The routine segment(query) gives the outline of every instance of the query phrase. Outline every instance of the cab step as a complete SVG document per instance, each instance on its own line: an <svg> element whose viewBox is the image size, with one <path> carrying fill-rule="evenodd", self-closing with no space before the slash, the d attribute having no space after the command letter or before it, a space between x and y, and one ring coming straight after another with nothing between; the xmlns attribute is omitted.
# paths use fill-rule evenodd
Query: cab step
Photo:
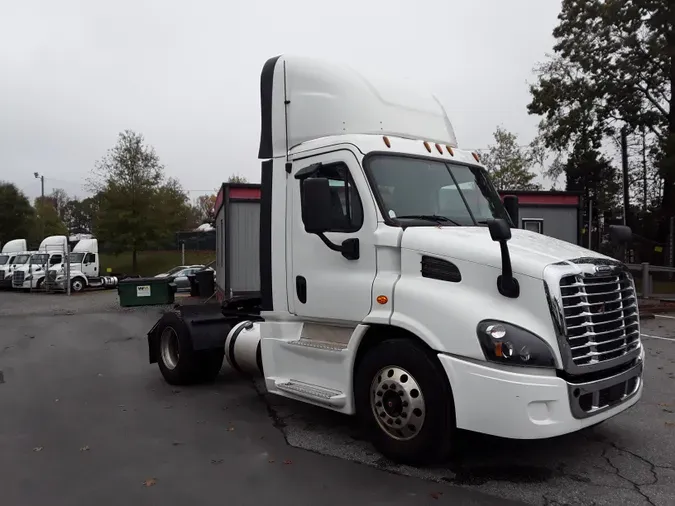
<svg viewBox="0 0 675 506"><path fill-rule="evenodd" d="M276 381L275 385L278 390L319 403L329 405L335 407L341 407L345 405L346 401L346 395L342 392L311 384L290 379L292 380L286 380Z"/></svg>
<svg viewBox="0 0 675 506"><path fill-rule="evenodd" d="M346 344L332 342L312 340L312 339L301 338L293 341L288 341L287 345L298 346L323 350L337 352L341 352L347 348Z"/></svg>

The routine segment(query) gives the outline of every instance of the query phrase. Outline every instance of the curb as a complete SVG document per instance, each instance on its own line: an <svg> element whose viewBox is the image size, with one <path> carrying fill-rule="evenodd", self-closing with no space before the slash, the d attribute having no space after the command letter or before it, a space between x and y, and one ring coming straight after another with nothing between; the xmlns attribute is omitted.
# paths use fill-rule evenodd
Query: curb
<svg viewBox="0 0 675 506"><path fill-rule="evenodd" d="M641 313L639 314L639 318L640 320L644 320L655 319L655 314L650 312L648 313Z"/></svg>

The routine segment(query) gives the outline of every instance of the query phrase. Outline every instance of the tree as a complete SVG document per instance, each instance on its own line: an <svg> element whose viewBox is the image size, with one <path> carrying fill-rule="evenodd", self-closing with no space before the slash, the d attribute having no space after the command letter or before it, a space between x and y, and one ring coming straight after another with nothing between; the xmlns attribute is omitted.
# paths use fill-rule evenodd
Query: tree
<svg viewBox="0 0 675 506"><path fill-rule="evenodd" d="M248 179L244 176L237 174L236 174L229 176L227 183L248 183Z"/></svg>
<svg viewBox="0 0 675 506"><path fill-rule="evenodd" d="M486 167L495 186L500 190L526 190L539 189L540 185L533 181L537 175L529 170L537 163L536 153L531 149L525 149L518 145L517 136L498 126L493 135L496 143L481 153L481 161Z"/></svg>
<svg viewBox="0 0 675 506"><path fill-rule="evenodd" d="M195 228L198 224L189 201L189 198L178 181L174 179L170 178L159 187L157 192L157 196L154 201L155 204L154 211L155 215L161 218L163 226L159 232L159 241L164 242L176 232L180 230L191 229Z"/></svg>
<svg viewBox="0 0 675 506"><path fill-rule="evenodd" d="M211 223L215 220L215 206L217 195L215 194L211 194L209 195L202 195L198 197L194 207L196 220L200 223L198 224Z"/></svg>
<svg viewBox="0 0 675 506"><path fill-rule="evenodd" d="M32 232L34 221L34 209L32 208L28 199L14 184L6 182L0 182L0 243L4 244L11 240L19 238L29 238Z"/></svg>
<svg viewBox="0 0 675 506"><path fill-rule="evenodd" d="M95 165L95 177L89 181L90 188L97 193L96 201L98 208L94 225L97 236L115 253L132 251L132 271L137 272L137 253L149 247L159 245L178 229L183 228L189 214L186 195L175 180L165 180L164 169L153 147L146 144L142 135L129 130L119 133L117 144Z"/></svg>
<svg viewBox="0 0 675 506"><path fill-rule="evenodd" d="M554 57L536 69L538 74L537 83L531 86L532 101L528 106L529 113L543 116L540 129L544 144L564 158L574 150L599 149L604 142L616 136L624 126L634 133L646 132L645 142L658 162L663 185L663 206L668 215L675 212L675 110L672 106L671 86L675 80L675 4L669 0L563 0L558 24L553 33L556 40Z"/></svg>
<svg viewBox="0 0 675 506"><path fill-rule="evenodd" d="M55 208L60 219L66 224L68 220L67 213L68 210L67 203L71 200L65 190L59 188L55 188L48 197L52 199Z"/></svg>
<svg viewBox="0 0 675 506"><path fill-rule="evenodd" d="M94 222L98 210L98 206L96 197L90 197L80 201L75 199L68 201L66 205L66 224L71 234L78 234L82 233L87 234L91 233L94 229Z"/></svg>
<svg viewBox="0 0 675 506"><path fill-rule="evenodd" d="M39 242L46 237L56 235L68 235L68 229L59 216L56 208L54 199L47 197L37 197L34 202L35 216L33 225L32 240L35 242Z"/></svg>

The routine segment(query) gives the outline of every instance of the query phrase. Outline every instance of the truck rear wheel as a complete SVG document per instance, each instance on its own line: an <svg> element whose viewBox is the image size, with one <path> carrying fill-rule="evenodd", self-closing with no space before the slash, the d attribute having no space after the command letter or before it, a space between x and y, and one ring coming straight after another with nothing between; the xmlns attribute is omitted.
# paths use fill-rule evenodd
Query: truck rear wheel
<svg viewBox="0 0 675 506"><path fill-rule="evenodd" d="M213 381L219 373L223 363L224 351L219 349L198 351L193 350L188 329L179 317L172 313L168 313L163 316L162 321L156 331L158 336L155 342L157 347L156 355L159 368L163 376L168 383L174 385L185 385Z"/></svg>
<svg viewBox="0 0 675 506"><path fill-rule="evenodd" d="M377 450L395 462L412 465L425 465L439 462L448 457L455 434L454 400L445 373L439 363L429 352L407 339L395 339L385 341L368 351L359 364L355 379L355 397L357 413Z"/></svg>

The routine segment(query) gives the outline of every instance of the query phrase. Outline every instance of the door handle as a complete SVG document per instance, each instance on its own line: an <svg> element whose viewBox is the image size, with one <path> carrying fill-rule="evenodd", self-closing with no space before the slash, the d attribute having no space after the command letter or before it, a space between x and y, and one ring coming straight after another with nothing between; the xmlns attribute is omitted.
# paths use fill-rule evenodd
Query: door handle
<svg viewBox="0 0 675 506"><path fill-rule="evenodd" d="M302 276L296 276L296 292L298 300L302 303L306 303L307 299L307 287L306 278Z"/></svg>

